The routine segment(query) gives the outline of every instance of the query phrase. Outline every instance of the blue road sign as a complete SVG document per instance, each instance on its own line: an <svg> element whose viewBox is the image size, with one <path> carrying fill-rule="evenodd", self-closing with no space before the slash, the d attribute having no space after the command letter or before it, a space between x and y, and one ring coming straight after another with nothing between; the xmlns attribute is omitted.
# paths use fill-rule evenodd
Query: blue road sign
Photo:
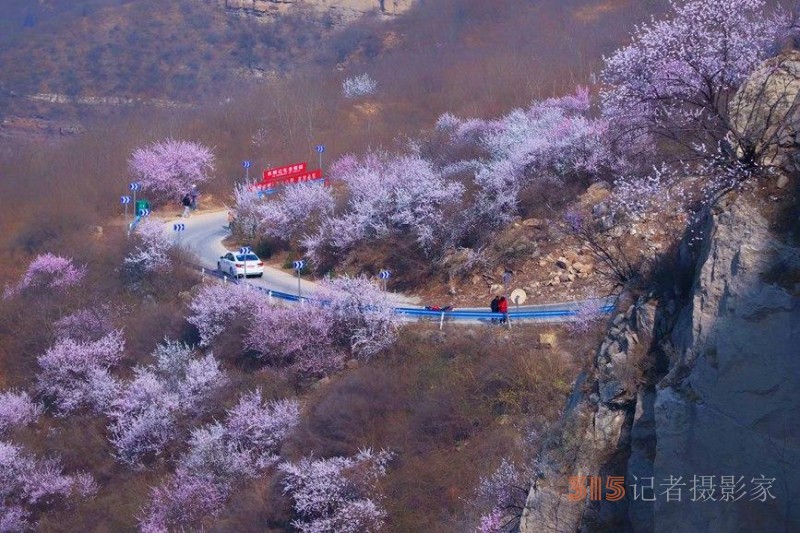
<svg viewBox="0 0 800 533"><path fill-rule="evenodd" d="M316 147L316 151L321 154L325 151L325 149L324 145L317 145Z"/></svg>
<svg viewBox="0 0 800 533"><path fill-rule="evenodd" d="M242 254L247 254L251 253L252 250L251 247L246 246L239 248L239 253Z"/></svg>
<svg viewBox="0 0 800 533"><path fill-rule="evenodd" d="M181 223L177 223L173 225L174 232L175 231L179 231L177 232L184 231L185 231L185 224Z"/></svg>
<svg viewBox="0 0 800 533"><path fill-rule="evenodd" d="M388 270L381 270L379 274L380 279L381 279L385 280L390 278L391 274L392 273Z"/></svg>
<svg viewBox="0 0 800 533"><path fill-rule="evenodd" d="M294 269L299 271L303 269L305 265L305 261L301 260L298 260L293 262Z"/></svg>
<svg viewBox="0 0 800 533"><path fill-rule="evenodd" d="M243 166L246 170L247 169L251 168L252 164L251 161L246 161L248 160L244 161L243 162Z"/></svg>
<svg viewBox="0 0 800 533"><path fill-rule="evenodd" d="M137 182L132 182L131 184L130 182L129 188L131 191L135 191L140 190L141 186L141 184Z"/></svg>
<svg viewBox="0 0 800 533"><path fill-rule="evenodd" d="M145 209L147 208L143 209L140 209L137 214L141 217L145 217L149 216L151 212L150 209Z"/></svg>
<svg viewBox="0 0 800 533"><path fill-rule="evenodd" d="M131 197L129 196L121 196L121 204L127 204L131 203Z"/></svg>

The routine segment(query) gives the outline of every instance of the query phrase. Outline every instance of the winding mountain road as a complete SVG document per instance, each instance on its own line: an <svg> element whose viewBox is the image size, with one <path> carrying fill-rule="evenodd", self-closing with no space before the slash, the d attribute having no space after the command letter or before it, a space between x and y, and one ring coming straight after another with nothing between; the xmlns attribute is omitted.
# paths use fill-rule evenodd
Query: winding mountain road
<svg viewBox="0 0 800 533"><path fill-rule="evenodd" d="M229 251L223 244L223 240L230 235L227 220L227 212L222 210L200 214L196 214L188 218L174 218L165 223L165 231L169 232L175 243L194 255L196 264L211 271L216 270L217 259ZM297 294L297 277L287 272L273 267L265 266L263 278L249 278L246 282L260 288L291 294ZM511 305L511 317L519 311L527 314L540 312L554 315L538 317L524 317L528 319L539 318L546 321L571 321L570 313L581 305L582 301L516 306ZM420 297L395 293L390 293L397 306L406 309L423 309ZM302 280L301 287L303 296L313 295L318 286L313 282ZM488 312L488 306L470 308L458 307L456 312ZM185 224L185 230L180 232L174 231L173 226L176 222Z"/></svg>

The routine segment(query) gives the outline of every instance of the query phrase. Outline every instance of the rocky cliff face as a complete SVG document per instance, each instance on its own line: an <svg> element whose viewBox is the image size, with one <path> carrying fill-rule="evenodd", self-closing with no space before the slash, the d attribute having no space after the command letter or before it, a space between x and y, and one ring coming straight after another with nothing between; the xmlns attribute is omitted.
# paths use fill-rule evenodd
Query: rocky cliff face
<svg viewBox="0 0 800 533"><path fill-rule="evenodd" d="M690 239L682 246L682 268L693 274L688 283L676 283L676 289L655 299L644 297L614 319L595 358L594 370L577 384L565 415L563 435L546 453L556 466L533 483L519 529L524 533L545 531L740 532L800 531L800 428L795 421L800 410L800 248L798 232L778 231L763 213L771 211L763 196L751 192L723 197L701 224L701 242ZM760 154L780 163L778 187L787 195L796 169L798 148L793 131L799 113L795 102L800 84L800 56L796 53L773 60L751 78L734 101L738 113L747 114L746 123L733 116L740 140L772 143ZM621 502L567 500L567 477L592 476L625 476L627 498ZM634 497L633 484L643 487L653 481L655 490L644 493L654 501ZM648 367L643 377L631 381L631 364ZM672 480L676 489L668 502L665 483ZM635 363L641 356L648 365Z"/></svg>
<svg viewBox="0 0 800 533"><path fill-rule="evenodd" d="M710 226L690 304L682 310L670 339L673 348L669 372L658 385L652 404L652 421L655 432L655 455L652 467L655 479L682 476L690 490L692 477L704 475L727 476L745 477L748 494L737 502L692 502L689 492L681 503L656 500L651 518L656 531L680 529L684 531L759 531L798 530L800 522L800 433L795 419L800 409L800 296L800 256L796 247L786 244L771 233L766 220L746 199L728 204L711 216ZM753 478L775 478L772 493L776 498L753 502Z"/></svg>
<svg viewBox="0 0 800 533"><path fill-rule="evenodd" d="M345 21L357 18L363 14L375 12L385 16L398 15L408 10L413 4L414 0L261 0L218 0L229 12L242 15L259 17L267 20L285 12L293 6L306 6L318 12L329 12L336 19Z"/></svg>

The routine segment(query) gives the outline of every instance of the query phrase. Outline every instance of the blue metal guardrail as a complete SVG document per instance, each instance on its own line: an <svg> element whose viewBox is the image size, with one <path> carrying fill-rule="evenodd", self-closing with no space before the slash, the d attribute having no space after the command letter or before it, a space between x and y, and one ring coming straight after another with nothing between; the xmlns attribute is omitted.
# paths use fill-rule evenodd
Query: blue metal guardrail
<svg viewBox="0 0 800 533"><path fill-rule="evenodd" d="M497 319L501 315L488 311L460 311L456 310L448 311L434 310L403 307L397 307L393 310L398 314L408 316L426 317L450 319ZM509 319L551 318L562 318L576 315L579 311L573 309L549 310L508 312ZM292 294L250 285L254 289L267 294L272 297L291 302L305 301L313 301L313 298L302 297ZM610 314L614 309L614 305L606 304L598 310L604 314ZM212 275L222 278L227 276L217 271L207 271ZM238 284L245 282L236 278L230 281Z"/></svg>

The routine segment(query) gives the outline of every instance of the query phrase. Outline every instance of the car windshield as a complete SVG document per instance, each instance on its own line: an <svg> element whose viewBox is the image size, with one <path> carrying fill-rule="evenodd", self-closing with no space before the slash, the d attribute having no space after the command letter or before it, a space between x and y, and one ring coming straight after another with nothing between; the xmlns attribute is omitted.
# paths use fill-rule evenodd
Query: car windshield
<svg viewBox="0 0 800 533"><path fill-rule="evenodd" d="M258 257L254 254L248 254L246 255L237 255L236 258L237 261L259 261Z"/></svg>

